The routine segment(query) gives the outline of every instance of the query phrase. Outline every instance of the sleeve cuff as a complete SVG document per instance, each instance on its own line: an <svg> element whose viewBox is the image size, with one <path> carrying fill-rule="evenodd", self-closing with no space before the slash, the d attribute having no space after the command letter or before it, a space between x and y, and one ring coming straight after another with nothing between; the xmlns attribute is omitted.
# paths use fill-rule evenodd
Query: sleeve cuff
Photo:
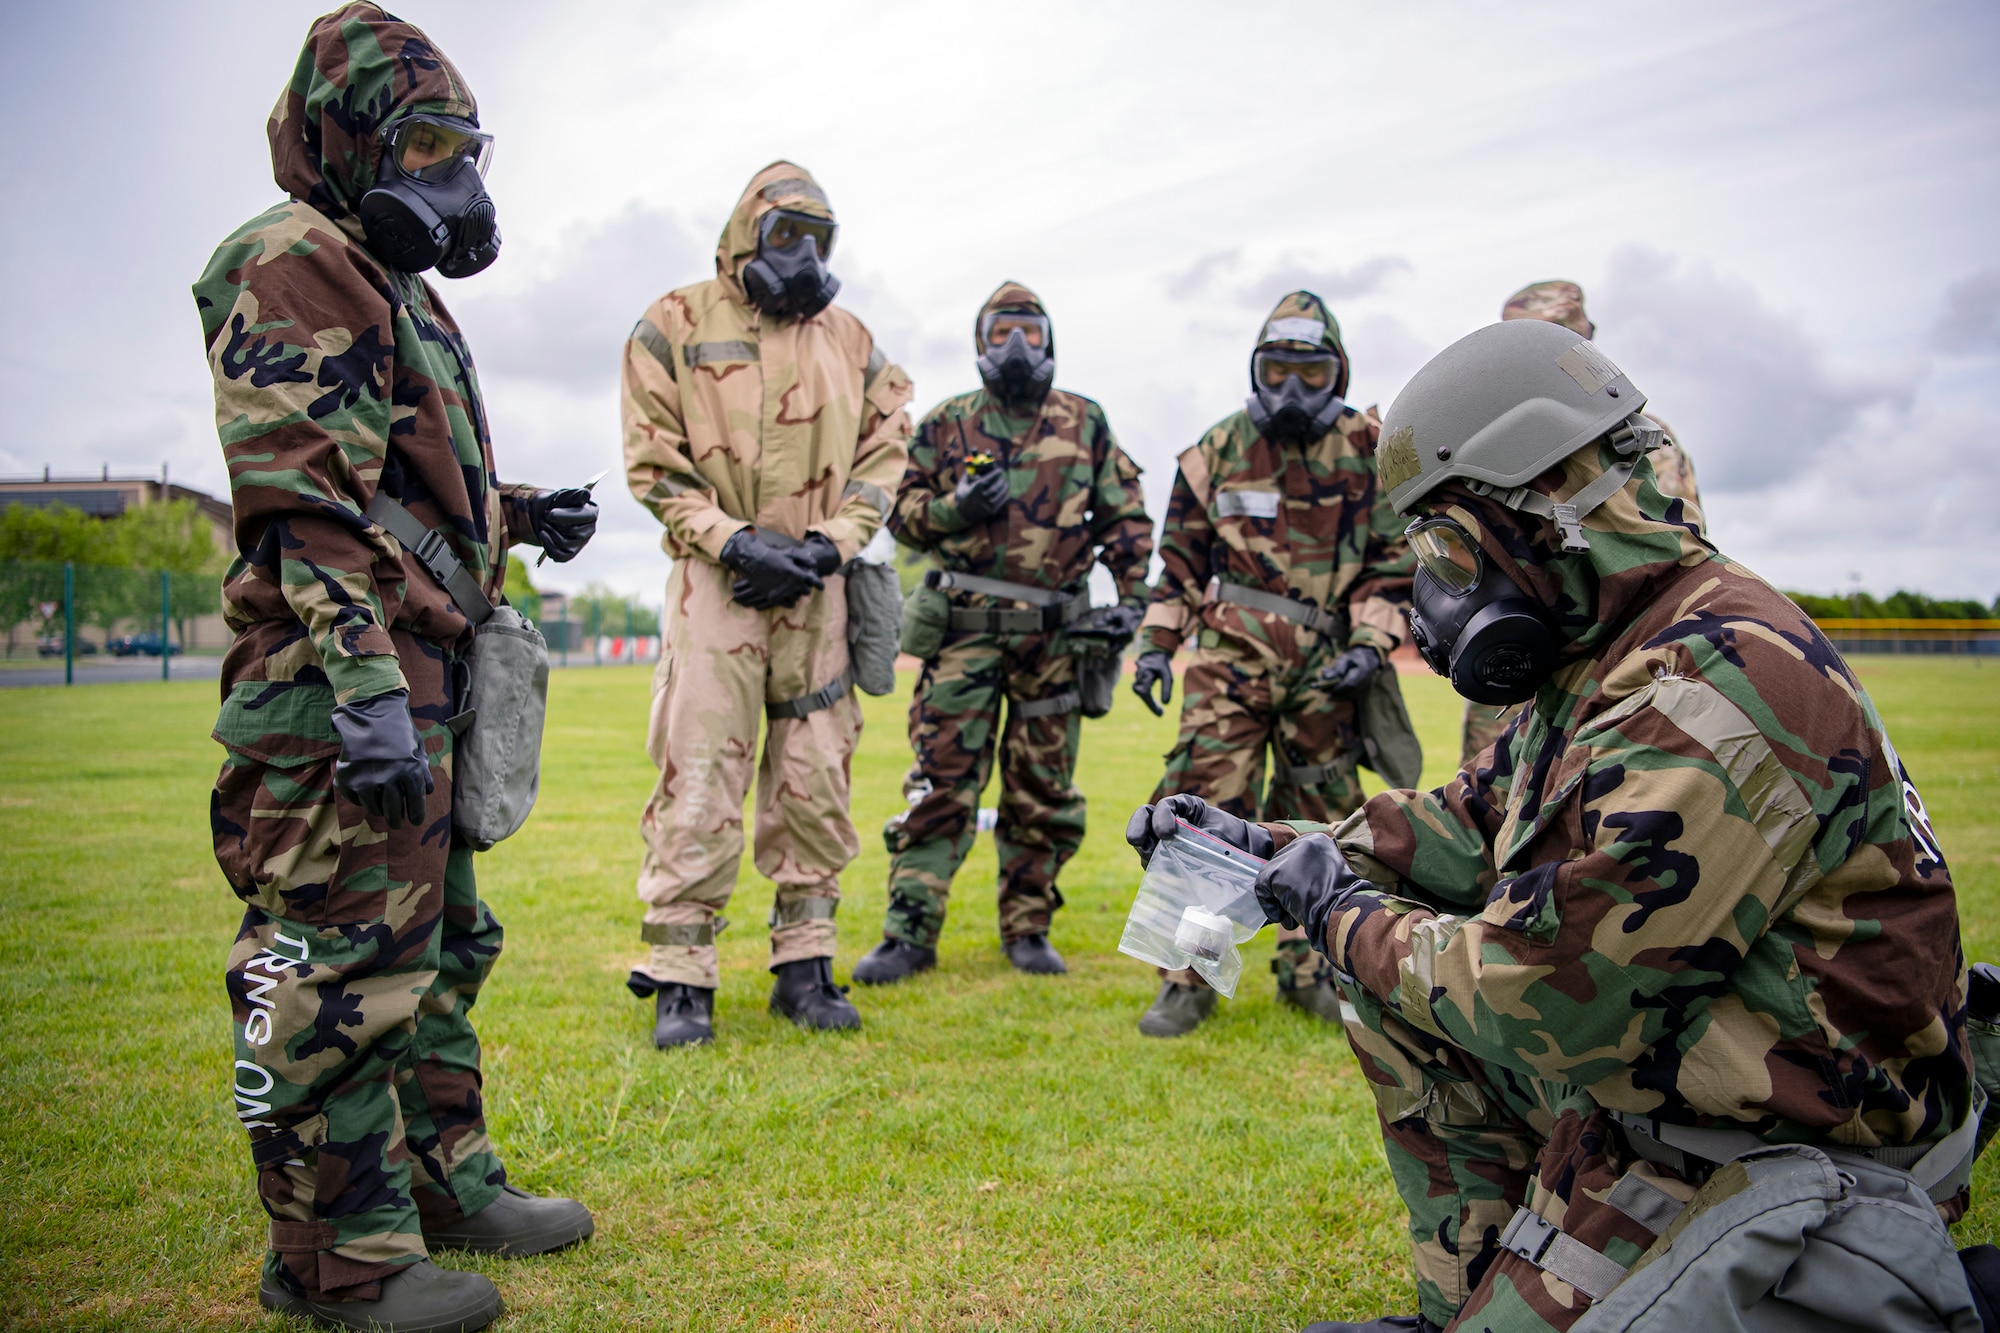
<svg viewBox="0 0 2000 1333"><path fill-rule="evenodd" d="M930 502L927 512L928 523L935 532L946 534L959 532L970 526L953 501L941 496Z"/></svg>
<svg viewBox="0 0 2000 1333"><path fill-rule="evenodd" d="M408 683L400 669L399 660L391 653L363 656L341 656L323 660L322 665L339 704L346 704L386 694L398 689L408 690Z"/></svg>

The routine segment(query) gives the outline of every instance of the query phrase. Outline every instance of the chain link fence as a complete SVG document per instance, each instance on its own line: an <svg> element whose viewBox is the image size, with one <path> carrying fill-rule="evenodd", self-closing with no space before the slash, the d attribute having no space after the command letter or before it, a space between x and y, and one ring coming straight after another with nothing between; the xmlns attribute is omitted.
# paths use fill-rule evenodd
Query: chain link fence
<svg viewBox="0 0 2000 1333"><path fill-rule="evenodd" d="M61 659L71 680L75 661L122 657L158 657L164 679L170 658L184 654L221 655L232 638L221 616L219 583L216 575L56 561L0 561L0 624L6 627L4 658L8 663Z"/></svg>

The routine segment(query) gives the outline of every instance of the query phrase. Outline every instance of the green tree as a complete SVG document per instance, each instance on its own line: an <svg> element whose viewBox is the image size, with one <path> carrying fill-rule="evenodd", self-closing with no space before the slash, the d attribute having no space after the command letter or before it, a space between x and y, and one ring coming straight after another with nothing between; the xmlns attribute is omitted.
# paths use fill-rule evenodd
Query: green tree
<svg viewBox="0 0 2000 1333"><path fill-rule="evenodd" d="M539 621L541 617L541 594L532 585L529 566L519 555L510 553L503 593L508 603L520 611L522 615L531 621Z"/></svg>
<svg viewBox="0 0 2000 1333"><path fill-rule="evenodd" d="M593 582L581 592L572 596L569 605L569 618L580 623L584 635L596 634L616 637L626 635L655 635L659 633L659 613L635 599L616 594L605 585Z"/></svg>

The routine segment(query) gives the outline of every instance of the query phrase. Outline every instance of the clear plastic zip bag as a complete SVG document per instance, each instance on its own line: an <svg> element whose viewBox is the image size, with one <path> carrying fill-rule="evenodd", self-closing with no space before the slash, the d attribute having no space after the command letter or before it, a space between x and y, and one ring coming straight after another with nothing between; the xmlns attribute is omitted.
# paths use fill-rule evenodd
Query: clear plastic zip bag
<svg viewBox="0 0 2000 1333"><path fill-rule="evenodd" d="M1265 861L1220 840L1181 819L1175 834L1158 842L1140 884L1118 948L1123 953L1168 969L1192 968L1223 996L1232 998L1244 968L1238 946L1252 938L1267 922L1252 889Z"/></svg>

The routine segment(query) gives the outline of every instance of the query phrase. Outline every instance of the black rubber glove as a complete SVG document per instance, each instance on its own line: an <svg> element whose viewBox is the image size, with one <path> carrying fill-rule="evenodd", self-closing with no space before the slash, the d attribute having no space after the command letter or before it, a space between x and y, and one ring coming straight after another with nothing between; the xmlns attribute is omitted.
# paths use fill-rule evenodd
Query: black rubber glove
<svg viewBox="0 0 2000 1333"><path fill-rule="evenodd" d="M720 554L721 562L739 575L731 587L734 600L752 609L763 610L776 606L790 607L810 592L825 585L808 560L804 546L781 549L771 547L751 527L745 527L730 537Z"/></svg>
<svg viewBox="0 0 2000 1333"><path fill-rule="evenodd" d="M1142 612L1137 609L1120 605L1094 608L1066 630L1071 637L1101 638L1116 642L1120 647L1129 642L1136 632L1142 619Z"/></svg>
<svg viewBox="0 0 2000 1333"><path fill-rule="evenodd" d="M1331 663L1321 669L1314 682L1314 687L1338 698L1351 697L1364 689L1380 670L1383 660L1379 651L1371 646L1362 645L1348 649Z"/></svg>
<svg viewBox="0 0 2000 1333"><path fill-rule="evenodd" d="M1351 869L1334 838L1325 834L1306 834L1295 840L1276 855L1258 876L1253 890L1269 921L1288 928L1304 927L1311 945L1323 953L1327 952L1326 930L1332 915L1357 891L1373 886Z"/></svg>
<svg viewBox="0 0 2000 1333"><path fill-rule="evenodd" d="M807 532L800 549L815 573L822 577L832 574L844 563L833 540L817 530Z"/></svg>
<svg viewBox="0 0 2000 1333"><path fill-rule="evenodd" d="M1274 841L1268 830L1230 814L1189 793L1176 793L1157 803L1139 807L1128 822L1125 837L1138 855L1142 865L1147 866L1160 841L1176 834L1179 821L1184 821L1239 849L1261 858L1271 858Z"/></svg>
<svg viewBox="0 0 2000 1333"><path fill-rule="evenodd" d="M1173 695L1173 677L1169 655L1153 649L1140 654L1136 660L1132 690L1156 716L1163 716L1163 705L1171 702ZM1152 686L1157 682L1160 687L1160 699L1156 703L1151 694Z"/></svg>
<svg viewBox="0 0 2000 1333"><path fill-rule="evenodd" d="M407 691L401 689L334 708L331 720L341 741L341 754L334 771L335 788L374 818L384 819L391 830L423 822L426 798L435 785L409 710Z"/></svg>
<svg viewBox="0 0 2000 1333"><path fill-rule="evenodd" d="M954 503L960 515L971 525L987 523L1004 510L1009 500L1009 483L1007 469L996 466L987 469L975 476L969 473L962 475L954 490Z"/></svg>
<svg viewBox="0 0 2000 1333"><path fill-rule="evenodd" d="M527 501L536 540L549 559L562 563L572 560L591 539L595 532L599 510L590 493L581 487L539 491Z"/></svg>

